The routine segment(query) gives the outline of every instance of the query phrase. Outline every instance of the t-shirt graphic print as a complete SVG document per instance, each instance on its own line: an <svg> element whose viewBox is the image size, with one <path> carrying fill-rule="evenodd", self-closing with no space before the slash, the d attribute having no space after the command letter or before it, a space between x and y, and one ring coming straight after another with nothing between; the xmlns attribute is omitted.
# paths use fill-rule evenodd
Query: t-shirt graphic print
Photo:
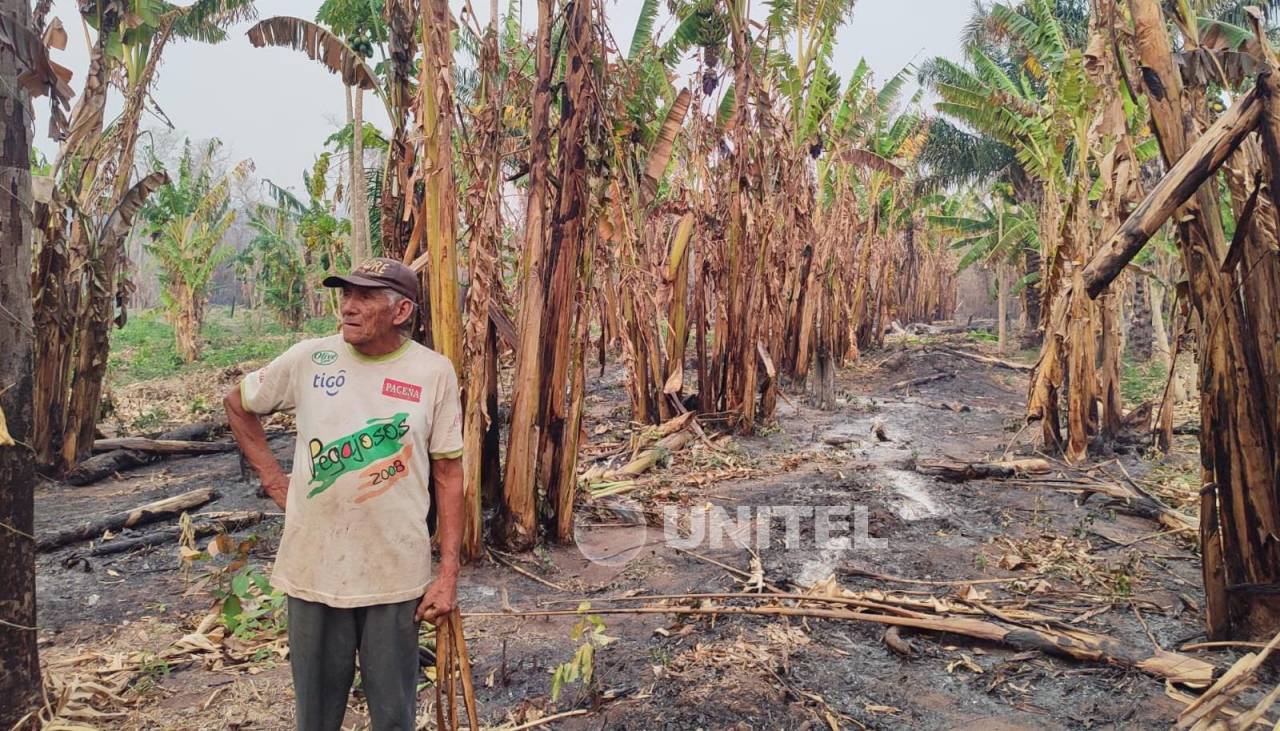
<svg viewBox="0 0 1280 731"><path fill-rule="evenodd" d="M295 412L298 436L287 501L285 525L271 583L288 595L337 607L353 607L402 601L421 595L430 579L430 540L426 519L430 505L428 487L431 459L458 458L462 453L461 415L456 374L448 359L410 340L391 354L373 358L360 354L338 335L298 343L265 367L244 377L240 395L245 409L261 414L284 410Z"/></svg>

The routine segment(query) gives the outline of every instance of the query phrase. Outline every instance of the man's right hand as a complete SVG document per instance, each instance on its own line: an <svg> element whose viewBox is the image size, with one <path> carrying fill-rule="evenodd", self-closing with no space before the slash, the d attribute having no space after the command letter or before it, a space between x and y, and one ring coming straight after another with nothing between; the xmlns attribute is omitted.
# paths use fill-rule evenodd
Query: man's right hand
<svg viewBox="0 0 1280 731"><path fill-rule="evenodd" d="M289 487L289 476L281 471L272 474L266 477L262 481L262 486L265 493L278 505L281 510L285 510L287 501L287 495Z"/></svg>

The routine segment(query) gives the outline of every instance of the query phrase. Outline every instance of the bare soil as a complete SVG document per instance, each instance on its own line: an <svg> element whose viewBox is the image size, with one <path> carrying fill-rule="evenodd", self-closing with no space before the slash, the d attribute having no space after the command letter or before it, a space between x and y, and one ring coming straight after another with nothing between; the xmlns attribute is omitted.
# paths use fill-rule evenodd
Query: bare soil
<svg viewBox="0 0 1280 731"><path fill-rule="evenodd" d="M626 595L743 591L742 577L663 543L662 506L720 505L733 518L738 507L865 506L869 536L886 541L882 548L825 549L814 544L812 522L802 526L800 546L782 546L781 531L756 551L763 580L792 591L829 579L850 590L889 589L942 597L965 587L945 584L964 579L1021 578L1022 582L977 584L990 606L1032 608L1135 646L1174 649L1201 636L1199 559L1192 546L1155 523L1071 494L999 481L943 482L914 471L919 459L999 459L1017 436L1009 455L1031 454L1036 428L1021 431L1026 375L960 359L915 343L875 355L839 375L838 409L818 412L796 391L779 404L777 419L753 436L693 443L624 497L638 502L651 517L648 530L589 528L589 553L597 558L640 546L631 561L590 561L575 547L552 547L465 568L459 597L465 612L508 612L503 616L472 616L465 623L483 721L491 726L577 709L587 711L546 726L567 729L911 728L916 729L1123 729L1167 727L1183 706L1166 695L1164 681L1141 673L927 632L901 631L916 653L906 659L884 644L882 627L861 622L740 616L600 615L613 642L597 651L591 685L569 684L556 703L550 701L551 672L572 657L580 642L570 638L579 616L522 616L524 610L616 606L601 599ZM86 677L139 650L160 655L199 625L214 601L198 584L205 567L181 570L175 546L98 560L81 544L40 556L37 579L43 660L60 678ZM181 656L130 681L118 700L96 704L117 715L92 722L103 729L291 729L292 697L282 641L262 637L253 659L211 652ZM204 485L213 485L222 497L202 510L275 509L242 479L236 454L167 460L85 488L46 484L37 493L38 532ZM588 401L586 460L629 443L623 373L614 369L592 384ZM1194 462L1193 437L1186 437L1160 466L1135 453L1098 458L1097 473L1161 481ZM269 565L283 518L275 514L259 527L250 561ZM753 551L732 545L692 549L707 558L750 573ZM943 370L956 377L892 392L889 385ZM1238 656L1232 649L1189 652L1224 668ZM608 522L622 501L610 497L611 509L584 509L587 522ZM421 720L434 725L433 691L423 683ZM352 697L348 726L360 729L365 718L359 693ZM283 434L272 445L287 461L293 438ZM869 573L938 584L888 582Z"/></svg>

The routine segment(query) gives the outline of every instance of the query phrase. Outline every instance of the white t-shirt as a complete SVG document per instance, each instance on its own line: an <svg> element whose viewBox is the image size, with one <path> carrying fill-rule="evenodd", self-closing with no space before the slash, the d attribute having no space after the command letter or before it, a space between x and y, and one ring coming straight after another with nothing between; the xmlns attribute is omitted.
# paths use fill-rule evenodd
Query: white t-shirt
<svg viewBox="0 0 1280 731"><path fill-rule="evenodd" d="M295 412L298 435L287 501L285 524L271 583L289 596L342 608L398 602L421 596L430 580L430 539L428 527L430 460L456 458L462 454L461 413L456 372L447 358L409 339L393 353L373 358L360 354L339 335L299 342L262 369L246 375L241 384L242 405L258 415L282 410Z"/></svg>

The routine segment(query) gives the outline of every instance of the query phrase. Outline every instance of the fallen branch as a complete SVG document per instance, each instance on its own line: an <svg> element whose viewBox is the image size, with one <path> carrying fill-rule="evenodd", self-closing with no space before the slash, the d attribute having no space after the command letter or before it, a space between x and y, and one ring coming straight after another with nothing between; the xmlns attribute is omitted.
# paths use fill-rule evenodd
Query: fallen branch
<svg viewBox="0 0 1280 731"><path fill-rule="evenodd" d="M1061 491L1104 495L1120 502L1124 511L1155 521L1172 530L1191 533L1198 536L1198 520L1174 509L1155 496L1132 489L1119 484L1098 481L1072 480L1046 480L1025 479L1011 481L1011 483L1024 486L1047 487Z"/></svg>
<svg viewBox="0 0 1280 731"><path fill-rule="evenodd" d="M74 542L94 539L109 531L117 531L170 518L214 500L219 496L212 488L205 487L183 493L139 506L131 510L95 520L88 521L41 538L37 542L38 550L42 552L52 550Z"/></svg>
<svg viewBox="0 0 1280 731"><path fill-rule="evenodd" d="M580 479L587 482L617 482L633 478L647 471L663 459L686 446L695 437L691 431L683 429L663 437L651 446L643 450L633 459L624 466L614 469L607 469L597 466L592 468L583 474Z"/></svg>
<svg viewBox="0 0 1280 731"><path fill-rule="evenodd" d="M890 386L888 390L893 391L905 389L933 382L954 378L955 372L941 372L930 375L898 382Z"/></svg>
<svg viewBox="0 0 1280 731"><path fill-rule="evenodd" d="M153 439L142 437L120 437L122 438L101 439L94 441L93 450L98 453L119 450L137 451L157 455L207 454L226 452L236 449L235 442L211 442L169 439Z"/></svg>
<svg viewBox="0 0 1280 731"><path fill-rule="evenodd" d="M500 552L494 549L490 549L491 558L524 576L551 589L562 592L568 592L566 588L549 580L538 576L527 570L522 568L507 558Z"/></svg>
<svg viewBox="0 0 1280 731"><path fill-rule="evenodd" d="M897 577L863 570L851 567L844 567L843 572L850 575L864 577L887 582L926 586L957 586L1010 583L1021 581L1026 581L1026 577L1020 576L1001 578L983 578L948 580L931 580Z"/></svg>
<svg viewBox="0 0 1280 731"><path fill-rule="evenodd" d="M125 538L117 538L96 544L90 551L90 556L97 557L129 552L139 549L158 546L177 541L181 535L181 528L176 526L147 533L141 536ZM192 529L195 538L201 538L220 533L228 533L243 529L259 523L264 517L261 511L241 511L226 514L214 519L193 524Z"/></svg>
<svg viewBox="0 0 1280 731"><path fill-rule="evenodd" d="M498 727L493 731L525 731L545 725L552 722L566 718L583 715L590 713L590 709L576 709L543 717L535 720L512 726L502 726Z"/></svg>
<svg viewBox="0 0 1280 731"><path fill-rule="evenodd" d="M75 467L66 475L65 480L68 484L80 486L90 484L116 473L147 464L161 458L158 454L136 449L127 448L101 453L87 459ZM207 436L214 431L225 426L225 420L216 420L182 426L159 435L157 439L161 441L197 441Z"/></svg>
<svg viewBox="0 0 1280 731"><path fill-rule="evenodd" d="M985 364L1016 371L1030 373L1034 367L1016 362L977 354L965 351L941 348L939 352Z"/></svg>
<svg viewBox="0 0 1280 731"><path fill-rule="evenodd" d="M938 477L947 481L958 482L974 479L1005 478L1031 474L1043 474L1052 471L1052 466L1047 460L1036 458L994 462L917 462L916 471L922 474Z"/></svg>
<svg viewBox="0 0 1280 731"><path fill-rule="evenodd" d="M1020 626L1010 627L994 622L972 618L908 616L811 607L765 606L674 607L647 606L643 607L590 609L590 614L649 614L790 616L824 619L858 621L954 634L1007 645L1018 650L1035 650L1079 660L1098 662L1139 670L1158 677L1195 687L1205 687L1212 681L1214 666L1201 660L1158 649L1152 652L1126 645L1111 637L1078 630L1038 628ZM462 616L480 618L547 616L582 616L578 610L531 610L511 612L472 612Z"/></svg>
<svg viewBox="0 0 1280 731"><path fill-rule="evenodd" d="M1137 254L1154 233L1190 199L1256 127L1262 115L1262 105L1259 101L1259 87L1255 87L1237 99L1235 105L1224 114L1195 141L1151 190L1106 244L1097 251L1081 273L1090 298L1096 298Z"/></svg>
<svg viewBox="0 0 1280 731"><path fill-rule="evenodd" d="M726 564L711 558L680 547L672 546L672 548L678 552L725 570L732 574L744 579L751 580L753 576L748 572ZM765 581L762 585L774 592L783 592L783 590L776 585Z"/></svg>
<svg viewBox="0 0 1280 731"><path fill-rule="evenodd" d="M1194 701L1179 715L1175 728L1179 729L1212 727L1210 723L1220 710L1255 683L1255 673L1280 642L1279 633L1260 652L1246 654L1222 675L1207 691ZM1264 713L1280 694L1280 687L1267 695L1259 705L1245 715L1246 719L1238 725L1232 724L1231 728L1245 728Z"/></svg>

